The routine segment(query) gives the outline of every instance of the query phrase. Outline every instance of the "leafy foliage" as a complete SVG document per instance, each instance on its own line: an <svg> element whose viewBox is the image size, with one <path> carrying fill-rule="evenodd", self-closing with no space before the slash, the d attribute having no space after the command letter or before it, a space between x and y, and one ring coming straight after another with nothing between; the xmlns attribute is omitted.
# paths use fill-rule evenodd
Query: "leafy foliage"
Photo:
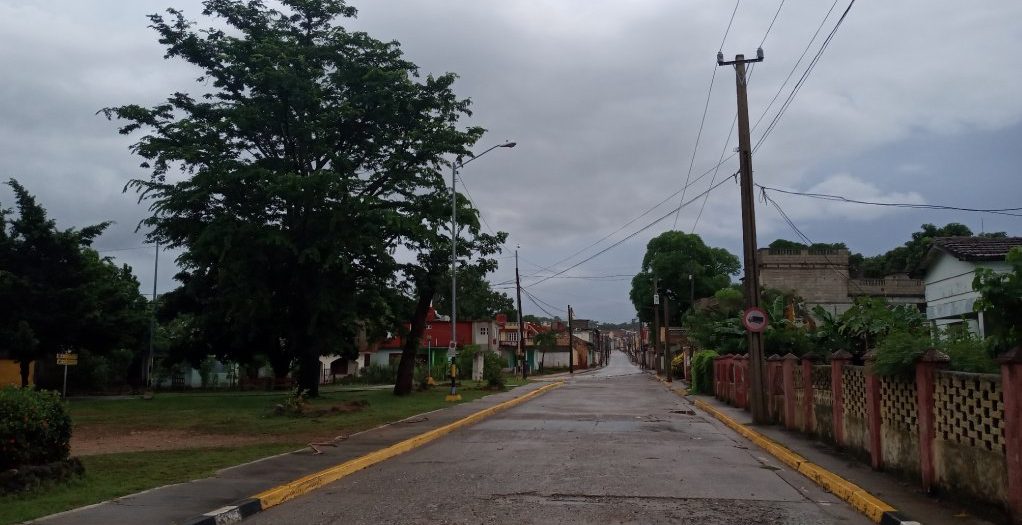
<svg viewBox="0 0 1022 525"><path fill-rule="evenodd" d="M65 460L69 457L71 432L71 420L56 392L9 387L0 388L0 472L21 466L38 465Z"/></svg>
<svg viewBox="0 0 1022 525"><path fill-rule="evenodd" d="M177 9L149 17L169 58L181 59L203 70L197 85L199 96L177 91L155 107L128 105L104 109L105 116L125 121L121 134L145 133L131 148L152 174L127 184L149 205L150 240L184 250L178 261L184 270L179 304L187 306L198 337L221 357L247 364L257 354L267 355L278 373L297 363L300 387L317 396L321 353L353 355L360 330L372 337L394 327L406 312L407 302L392 284L398 266L392 255L402 238L422 228L421 206L437 206L435 197L446 187L440 172L445 154L466 155L482 129L457 130L457 120L468 113L469 102L453 95L454 74L419 78L417 66L403 58L399 45L345 30L338 22L357 13L342 0L283 0L273 5L235 0L205 0L203 14L220 19L212 28L199 29Z"/></svg>
<svg viewBox="0 0 1022 525"><path fill-rule="evenodd" d="M692 382L692 393L698 393L705 394L713 392L713 370L714 358L718 356L718 353L712 350L704 350L694 354L691 364Z"/></svg>
<svg viewBox="0 0 1022 525"><path fill-rule="evenodd" d="M975 304L976 311L982 312L987 325L989 342L995 351L1005 351L1022 343L1022 248L1016 247L1009 252L1006 261L1011 268L1009 272L999 273L987 268L977 268L973 287L980 295Z"/></svg>
<svg viewBox="0 0 1022 525"><path fill-rule="evenodd" d="M653 279L658 278L661 297L669 301L671 319L666 322L678 323L687 309L691 307L690 294L697 298L710 297L716 291L729 285L732 275L737 273L741 267L738 258L724 249L706 246L698 235L674 231L669 231L649 240L640 272L632 280L630 298L642 321L651 321L653 317Z"/></svg>
<svg viewBox="0 0 1022 525"><path fill-rule="evenodd" d="M29 191L12 178L7 184L13 189L18 213L13 217L8 210L0 210L0 302L11 315L0 316L0 349L21 363L23 385L27 383L29 362L67 350L87 349L100 356L120 347L137 351L148 333L148 302L140 295L138 282L127 266L119 267L98 255L90 246L109 224L104 223L80 229L59 229ZM40 385L56 387L56 381L43 376Z"/></svg>

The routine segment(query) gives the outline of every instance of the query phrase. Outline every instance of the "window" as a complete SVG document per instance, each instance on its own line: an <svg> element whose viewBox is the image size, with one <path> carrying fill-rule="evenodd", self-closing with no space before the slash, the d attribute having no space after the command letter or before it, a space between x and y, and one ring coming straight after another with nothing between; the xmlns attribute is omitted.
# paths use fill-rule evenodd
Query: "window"
<svg viewBox="0 0 1022 525"><path fill-rule="evenodd" d="M487 327L484 326L479 328L479 335L488 335L488 327Z"/></svg>
<svg viewBox="0 0 1022 525"><path fill-rule="evenodd" d="M517 342L518 340L518 332L514 331L507 333L507 337L506 340L510 342Z"/></svg>

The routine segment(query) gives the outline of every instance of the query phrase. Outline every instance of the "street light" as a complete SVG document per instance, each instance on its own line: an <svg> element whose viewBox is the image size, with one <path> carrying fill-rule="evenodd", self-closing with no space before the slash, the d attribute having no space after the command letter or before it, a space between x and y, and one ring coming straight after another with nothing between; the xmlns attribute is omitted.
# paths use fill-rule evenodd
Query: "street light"
<svg viewBox="0 0 1022 525"><path fill-rule="evenodd" d="M458 169L473 161L498 148L515 148L516 142L507 142L490 147L478 155L474 155L469 160L465 161L456 160L452 165L451 191L452 209L451 224L452 240L451 285L451 337L449 345L449 352L450 356L456 355L456 268L457 258L456 245L457 233L456 210L456 182Z"/></svg>

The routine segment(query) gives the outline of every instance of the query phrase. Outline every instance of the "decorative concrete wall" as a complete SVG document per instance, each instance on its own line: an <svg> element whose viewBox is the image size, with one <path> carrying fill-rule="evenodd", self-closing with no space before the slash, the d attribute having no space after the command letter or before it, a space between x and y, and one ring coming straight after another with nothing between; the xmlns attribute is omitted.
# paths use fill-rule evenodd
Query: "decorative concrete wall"
<svg viewBox="0 0 1022 525"><path fill-rule="evenodd" d="M971 374L946 371L947 357L931 349L917 362L913 377L878 377L871 372L871 354L866 354L867 366L850 366L851 354L836 352L826 366L792 356L771 356L766 367L770 414L774 421L837 446L868 461L874 468L891 471L910 479L918 479L922 488L966 500L1002 506L1022 524L1022 347L1001 358L1002 374ZM749 408L748 358L744 356L719 356L714 363L714 391L717 398L739 407Z"/></svg>

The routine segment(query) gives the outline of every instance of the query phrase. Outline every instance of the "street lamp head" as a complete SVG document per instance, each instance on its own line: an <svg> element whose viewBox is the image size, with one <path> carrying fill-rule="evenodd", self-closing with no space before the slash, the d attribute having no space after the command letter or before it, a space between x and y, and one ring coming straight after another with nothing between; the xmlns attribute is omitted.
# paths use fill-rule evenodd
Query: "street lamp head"
<svg viewBox="0 0 1022 525"><path fill-rule="evenodd" d="M508 142L506 143L499 146L500 147L509 148L513 148L518 144L515 142Z"/></svg>

